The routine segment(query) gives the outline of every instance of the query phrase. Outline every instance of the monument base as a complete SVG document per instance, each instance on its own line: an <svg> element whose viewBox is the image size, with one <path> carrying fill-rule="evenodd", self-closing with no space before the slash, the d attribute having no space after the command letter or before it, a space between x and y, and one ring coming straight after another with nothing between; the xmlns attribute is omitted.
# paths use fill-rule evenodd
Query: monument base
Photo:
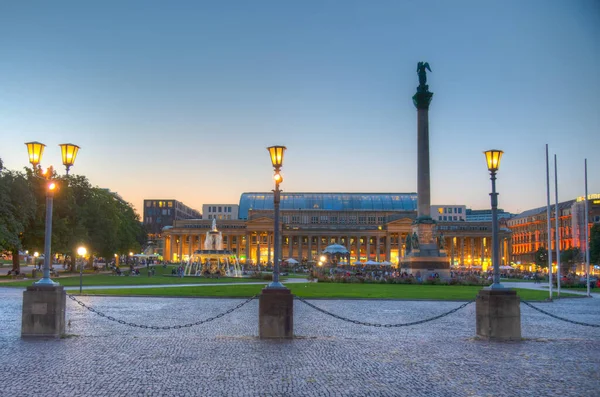
<svg viewBox="0 0 600 397"><path fill-rule="evenodd" d="M293 296L288 288L264 288L259 296L259 339L293 339Z"/></svg>
<svg viewBox="0 0 600 397"><path fill-rule="evenodd" d="M44 337L59 338L65 333L65 321L66 293L63 286L41 285L34 285L27 287L23 294L22 321L21 338L36 337Z"/></svg>
<svg viewBox="0 0 600 397"><path fill-rule="evenodd" d="M438 275L440 279L450 279L450 265L448 259L444 250L439 250L436 244L422 244L419 249L413 249L409 254L402 258L401 267L406 269L415 277L420 276L422 280Z"/></svg>
<svg viewBox="0 0 600 397"><path fill-rule="evenodd" d="M520 300L515 291L509 289L501 290L481 289L476 300L476 331L477 337L487 340L504 341L516 341L521 340L521 331Z"/></svg>

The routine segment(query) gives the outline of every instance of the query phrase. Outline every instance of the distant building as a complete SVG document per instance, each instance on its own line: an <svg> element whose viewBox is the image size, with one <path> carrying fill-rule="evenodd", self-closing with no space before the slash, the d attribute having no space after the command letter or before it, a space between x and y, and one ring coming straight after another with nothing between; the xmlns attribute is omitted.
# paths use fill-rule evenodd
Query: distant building
<svg viewBox="0 0 600 397"><path fill-rule="evenodd" d="M492 222L492 213L491 209L479 210L466 209L466 222ZM511 213L506 212L502 209L497 209L498 219L510 219L516 215Z"/></svg>
<svg viewBox="0 0 600 397"><path fill-rule="evenodd" d="M412 224L417 215L417 193L362 193L282 192L280 205L281 259L293 258L305 264L317 262L324 248L331 244L340 244L346 247L350 253L351 262L372 260L378 262L387 261L396 265L406 252L406 239L412 232ZM231 251L245 264L268 263L274 261L273 192L253 192L241 194L238 219L217 221L217 229L222 232L223 248ZM491 222L468 223L463 220L458 222L459 215L465 216L465 206L443 206L452 210L446 210L446 217L453 216L451 221L438 222L437 231L444 242L448 263L476 270L486 270L491 264ZM202 220L179 220L163 232L164 258L173 261L187 260L194 251L202 248L212 222L206 216L219 214L218 205L216 211L207 211L208 203ZM511 241L510 230L501 224L499 232L502 265L510 263ZM456 211L457 221L453 221L455 214L454 207Z"/></svg>
<svg viewBox="0 0 600 397"><path fill-rule="evenodd" d="M233 220L238 219L239 205L237 204L204 204L202 208L203 213L205 218L210 220L214 219L221 220Z"/></svg>
<svg viewBox="0 0 600 397"><path fill-rule="evenodd" d="M436 221L440 222L457 221L466 221L466 205L432 205L430 208L431 213L431 217Z"/></svg>
<svg viewBox="0 0 600 397"><path fill-rule="evenodd" d="M535 264L535 252L540 248L548 248L547 221L547 208L545 206L526 211L508 220L507 225L512 230L513 246L513 258L522 264ZM559 234L558 246L560 251L576 247L585 250L585 199L581 197L574 200L566 201L558 204ZM600 222L600 194L590 194L588 198L589 211L588 216L588 231L594 223ZM555 216L555 206L551 204L551 248L555 253L556 247ZM553 255L553 262L556 263L556 255Z"/></svg>
<svg viewBox="0 0 600 397"><path fill-rule="evenodd" d="M158 254L162 254L162 231L164 227L173 225L174 221L188 219L202 219L201 213L196 210L191 208L179 201L171 199L145 199L143 206L143 224L148 234L149 241L157 245Z"/></svg>

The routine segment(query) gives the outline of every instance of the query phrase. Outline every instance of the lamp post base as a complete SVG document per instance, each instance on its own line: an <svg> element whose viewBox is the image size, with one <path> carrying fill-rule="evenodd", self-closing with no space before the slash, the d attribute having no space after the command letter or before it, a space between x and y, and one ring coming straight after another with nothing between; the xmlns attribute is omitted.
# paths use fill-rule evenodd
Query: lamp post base
<svg viewBox="0 0 600 397"><path fill-rule="evenodd" d="M259 297L259 339L293 339L293 296L288 288L267 288L263 289Z"/></svg>
<svg viewBox="0 0 600 397"><path fill-rule="evenodd" d="M65 321L66 293L63 286L55 285L42 285L36 284L28 287L23 293L22 326L21 337L61 338L65 331Z"/></svg>
<svg viewBox="0 0 600 397"><path fill-rule="evenodd" d="M508 289L482 289L477 296L476 303L476 331L477 337L485 340L502 341L517 341L521 340L521 329L520 300L515 291Z"/></svg>

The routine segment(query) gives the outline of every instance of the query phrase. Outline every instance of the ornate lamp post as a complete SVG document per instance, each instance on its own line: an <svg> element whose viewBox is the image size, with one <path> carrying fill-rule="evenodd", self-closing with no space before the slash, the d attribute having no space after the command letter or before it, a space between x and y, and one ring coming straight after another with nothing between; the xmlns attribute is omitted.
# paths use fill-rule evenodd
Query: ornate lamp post
<svg viewBox="0 0 600 397"><path fill-rule="evenodd" d="M498 221L497 212L498 203L495 180L496 182L496 172L498 171L503 151L499 150L489 150L484 152L485 156L486 156L487 166L491 176L492 186L492 193L490 193L491 198L492 216L492 262L494 271L493 282L489 289L503 289L504 287L500 284L499 259Z"/></svg>
<svg viewBox="0 0 600 397"><path fill-rule="evenodd" d="M290 290L286 288L279 281L279 263L281 246L280 241L279 218L280 192L279 186L283 179L280 173L286 146L272 146L268 148L273 166L275 170L274 178L275 182L274 197L274 256L273 281L267 287L263 289L259 297L259 338L263 339L272 338L282 338L289 339L293 338L293 296Z"/></svg>
<svg viewBox="0 0 600 397"><path fill-rule="evenodd" d="M43 178L47 179L46 192L46 209L45 232L44 266L43 269L43 278L34 284L39 285L58 285L54 282L50 279L51 242L52 232L52 223L53 201L54 193L57 187L55 182L53 182L53 169L51 165L42 174ZM34 170L34 175L39 176L37 172L46 145L36 141L25 143L27 147L29 160ZM67 174L69 169L74 163L77 152L80 147L70 144L61 145L63 152L63 163L67 168ZM65 152L70 152L69 156L64 155Z"/></svg>
<svg viewBox="0 0 600 397"><path fill-rule="evenodd" d="M81 246L77 249L77 254L81 257L80 272L80 295L82 292L82 279L84 263L84 258L87 253L87 251L85 247Z"/></svg>
<svg viewBox="0 0 600 397"><path fill-rule="evenodd" d="M68 143L60 144L61 150L61 155L63 164L66 168L66 175L69 175L69 170L71 166L73 166L79 149L81 148L76 145Z"/></svg>
<svg viewBox="0 0 600 397"><path fill-rule="evenodd" d="M286 148L285 146L272 146L267 148L270 154L272 164L275 170L274 177L275 184L274 195L274 257L273 280L268 286L267 288L285 288L279 281L279 260L281 255L280 250L279 212L280 202L280 192L279 185L283 182L283 178L280 173Z"/></svg>

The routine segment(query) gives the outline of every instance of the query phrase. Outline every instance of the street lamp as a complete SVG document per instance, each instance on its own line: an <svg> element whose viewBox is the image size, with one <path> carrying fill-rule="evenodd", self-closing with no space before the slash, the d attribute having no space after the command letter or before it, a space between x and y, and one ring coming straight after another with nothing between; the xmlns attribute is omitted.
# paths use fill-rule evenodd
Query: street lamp
<svg viewBox="0 0 600 397"><path fill-rule="evenodd" d="M66 168L66 175L69 175L69 171L70 167L74 164L78 151L80 147L76 145L68 143L60 144L61 150L61 155L63 164Z"/></svg>
<svg viewBox="0 0 600 397"><path fill-rule="evenodd" d="M83 272L84 258L87 253L87 251L85 247L81 246L77 249L77 254L81 257L80 272L80 295L82 292L82 278Z"/></svg>
<svg viewBox="0 0 600 397"><path fill-rule="evenodd" d="M41 177L47 180L46 191L46 209L45 232L44 263L43 274L43 278L33 284L40 285L57 285L58 283L53 282L50 278L51 245L52 229L52 214L54 193L57 187L53 180L53 169L51 165L46 170ZM40 177L36 171L41 161L45 146L45 144L35 141L25 143L27 147L29 160L34 170L34 176ZM70 160L69 167L73 165L75 158L73 155Z"/></svg>
<svg viewBox="0 0 600 397"><path fill-rule="evenodd" d="M280 170L282 166L284 154L286 147L284 146L272 146L267 148L270 154L271 160L275 171L274 176L275 185L274 194L274 257L273 281L269 284L267 288L286 288L279 281L279 268L280 248L279 217L280 195L279 185L283 182L283 178L280 173Z"/></svg>
<svg viewBox="0 0 600 397"><path fill-rule="evenodd" d="M486 156L487 166L491 176L492 186L492 193L490 193L491 198L492 216L492 262L494 271L493 284L488 288L493 289L503 289L504 287L500 283L499 260L498 218L497 213L498 202L495 183L496 179L496 172L498 171L503 151L499 150L489 150L484 152L485 156Z"/></svg>
<svg viewBox="0 0 600 397"><path fill-rule="evenodd" d="M41 161L42 156L46 145L36 141L26 143L28 150L29 161L32 165L34 169L38 166Z"/></svg>

